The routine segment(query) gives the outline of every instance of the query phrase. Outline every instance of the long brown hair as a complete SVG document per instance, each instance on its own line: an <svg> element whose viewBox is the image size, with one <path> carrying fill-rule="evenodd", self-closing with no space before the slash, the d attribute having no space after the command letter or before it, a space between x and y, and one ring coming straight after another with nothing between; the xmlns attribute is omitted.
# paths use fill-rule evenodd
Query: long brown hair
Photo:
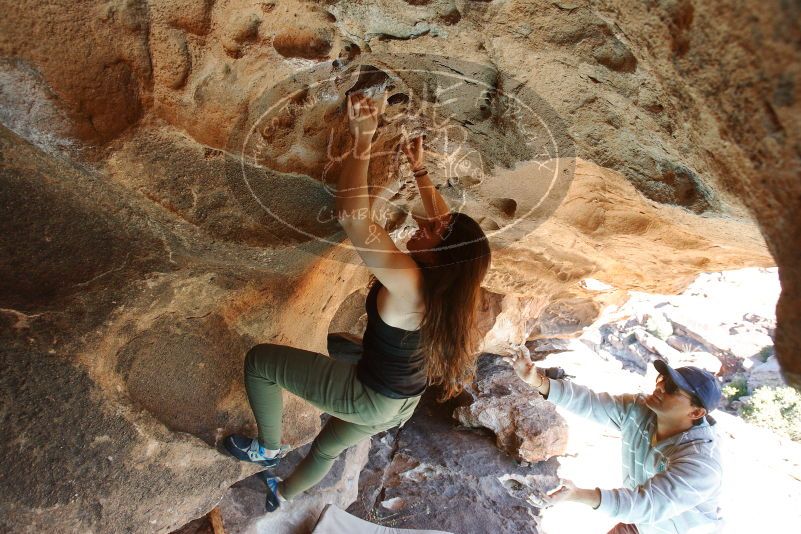
<svg viewBox="0 0 801 534"><path fill-rule="evenodd" d="M476 327L478 311L481 296L480 285L489 268L491 255L488 239L476 221L463 213L451 213L443 241L433 250L436 261L430 265L420 264L423 274L425 313L421 326L421 338L420 351L425 355L426 369L429 384L440 385L443 390L442 401L455 397L474 376L478 349L481 339Z"/></svg>

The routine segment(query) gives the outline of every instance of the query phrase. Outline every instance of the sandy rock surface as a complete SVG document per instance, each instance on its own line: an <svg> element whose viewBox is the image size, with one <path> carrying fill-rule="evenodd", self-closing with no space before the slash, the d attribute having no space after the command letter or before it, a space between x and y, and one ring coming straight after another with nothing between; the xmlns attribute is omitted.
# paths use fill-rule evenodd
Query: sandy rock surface
<svg viewBox="0 0 801 534"><path fill-rule="evenodd" d="M3 340L2 407L5 428L0 446L6 467L2 473L3 529L45 531L52 529L57 509L59 527L69 531L170 531L210 510L231 484L255 471L214 449L220 438L234 431L254 431L241 379L245 351L256 342L273 340L324 352L328 321L319 319L328 313L333 316L339 303L367 281L363 273L344 263L291 249L267 250L213 243L194 226L165 215L150 202L126 189L115 187L84 168L46 154L3 129L2 148L8 188L2 188L4 226L13 230L2 239L12 254L5 255L0 336ZM285 441L296 446L309 441L321 427L317 410L295 397L287 396ZM326 304L303 296L318 294L333 276L341 281ZM289 318L279 311L283 303L294 300L297 308L318 310Z"/></svg>
<svg viewBox="0 0 801 534"><path fill-rule="evenodd" d="M232 484L253 472L214 452L215 442L228 431L254 429L240 379L246 348L267 340L325 352L328 332L360 332L358 309L367 277L330 214L331 190L347 146L343 101L348 90L388 94L369 178L387 225L399 243L412 225L406 213L420 201L395 147L403 134L428 131L429 168L443 195L482 224L495 247L482 318L486 350L505 355L532 341L575 337L610 305L623 303L629 290L679 293L699 272L777 264L782 287L775 324L775 358L789 383L801 383L799 154L799 6L793 3L602 0L597 2L431 0L400 2L189 0L25 1L9 4L0 25L0 322L2 436L0 455L9 466L0 479L0 526L16 532L49 530L167 532L208 511ZM318 413L300 400L287 396L286 438L296 446L309 441L319 427ZM758 351L765 325L748 321L741 331ZM692 338L695 326L678 321L677 338ZM709 354L733 351L710 340Z"/></svg>

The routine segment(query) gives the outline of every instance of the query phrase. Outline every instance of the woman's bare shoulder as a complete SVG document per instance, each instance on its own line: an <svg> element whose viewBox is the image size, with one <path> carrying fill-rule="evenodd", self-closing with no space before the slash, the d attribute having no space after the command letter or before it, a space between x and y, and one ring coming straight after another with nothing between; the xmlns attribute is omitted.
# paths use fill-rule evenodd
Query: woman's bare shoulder
<svg viewBox="0 0 801 534"><path fill-rule="evenodd" d="M392 292L382 285L378 290L377 299L377 305L382 319L388 324L411 330L415 329L419 323L420 317L425 311L425 306L422 291L422 284L418 295L400 295Z"/></svg>

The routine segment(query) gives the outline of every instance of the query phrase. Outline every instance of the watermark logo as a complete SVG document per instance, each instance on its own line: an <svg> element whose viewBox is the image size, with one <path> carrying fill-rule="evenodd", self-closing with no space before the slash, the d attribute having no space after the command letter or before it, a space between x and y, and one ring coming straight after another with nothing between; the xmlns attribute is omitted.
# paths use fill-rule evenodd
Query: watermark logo
<svg viewBox="0 0 801 534"><path fill-rule="evenodd" d="M401 149L422 136L422 159L429 178L452 212L461 212L477 220L495 249L512 245L536 229L561 204L574 175L575 147L563 121L544 100L528 88L527 84L492 66L428 55L364 55L349 63L322 63L279 82L255 100L230 137L227 151L235 156L226 163L227 180L245 211L267 228L277 246L295 246L312 253L328 253L332 247L355 248L342 229L335 208L337 195L348 190L341 177L356 148L352 118L348 116L350 94L364 99L379 116L369 152L369 165L366 194L370 208L349 215L368 219L382 228L374 237L389 236L400 248L420 233L419 220L426 215L410 157ZM344 255L360 262L357 255Z"/></svg>

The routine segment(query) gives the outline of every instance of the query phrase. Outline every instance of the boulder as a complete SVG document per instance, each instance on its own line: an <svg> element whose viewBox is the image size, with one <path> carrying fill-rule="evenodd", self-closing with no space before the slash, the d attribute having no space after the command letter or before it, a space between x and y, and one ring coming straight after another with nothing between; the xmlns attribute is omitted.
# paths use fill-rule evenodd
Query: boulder
<svg viewBox="0 0 801 534"><path fill-rule="evenodd" d="M539 462L564 453L567 441L567 426L552 404L543 399L539 393L519 379L513 369L499 358L491 355L485 355L480 358L475 384L468 389L473 399L469 406L461 406L454 411L454 417L467 427L482 427L494 432L499 448L521 461Z"/></svg>
<svg viewBox="0 0 801 534"><path fill-rule="evenodd" d="M237 268L227 246L209 244L195 226L163 215L147 200L59 157L45 153L5 129L0 129L3 169L0 195L2 224L14 233L0 236L4 261L0 262L0 322L2 394L0 400L6 422L0 452L9 469L0 480L4 528L21 532L62 530L124 532L134 524L153 532L168 532L209 511L233 483L256 472L254 466L237 462L214 447L227 433L255 430L241 379L244 354L253 343L272 340L325 352L327 321L319 322L321 303L315 299L297 305L318 310L307 323L294 317L289 323L274 304L288 299L290 288L304 280L312 294L316 279L327 284L332 269L344 278L324 314L334 315L340 302L367 280L355 270L358 282L349 281L347 265L290 251L286 254L250 250ZM320 428L319 412L306 402L286 394L284 439L297 447L311 440Z"/></svg>
<svg viewBox="0 0 801 534"><path fill-rule="evenodd" d="M654 353L669 361L678 360L680 353L659 338L643 330L635 329L634 334L636 338L645 348Z"/></svg>
<svg viewBox="0 0 801 534"><path fill-rule="evenodd" d="M785 386L786 384L779 365L778 360L774 357L770 357L762 364L756 365L752 368L747 376L747 383L749 392L752 392L758 388L764 386L777 388Z"/></svg>
<svg viewBox="0 0 801 534"><path fill-rule="evenodd" d="M673 330L672 323L667 318L664 313L658 312L651 313L644 317L644 325L647 332L664 341L673 334Z"/></svg>
<svg viewBox="0 0 801 534"><path fill-rule="evenodd" d="M517 462L507 453L497 448L494 436L482 429L469 429L457 426L451 416L454 410L469 398L456 398L441 404L436 401L438 393L432 389L425 394L412 419L402 429L394 429L374 438L369 462L360 479L359 499L347 510L353 515L385 527L433 530L460 533L537 531L541 511L536 504L539 498L558 483L556 458L540 463Z"/></svg>
<svg viewBox="0 0 801 534"><path fill-rule="evenodd" d="M701 351L695 351L697 352L677 353L675 357L668 360L668 364L675 368L688 365L698 367L716 375L720 373L722 368L722 363L719 358L707 352Z"/></svg>

